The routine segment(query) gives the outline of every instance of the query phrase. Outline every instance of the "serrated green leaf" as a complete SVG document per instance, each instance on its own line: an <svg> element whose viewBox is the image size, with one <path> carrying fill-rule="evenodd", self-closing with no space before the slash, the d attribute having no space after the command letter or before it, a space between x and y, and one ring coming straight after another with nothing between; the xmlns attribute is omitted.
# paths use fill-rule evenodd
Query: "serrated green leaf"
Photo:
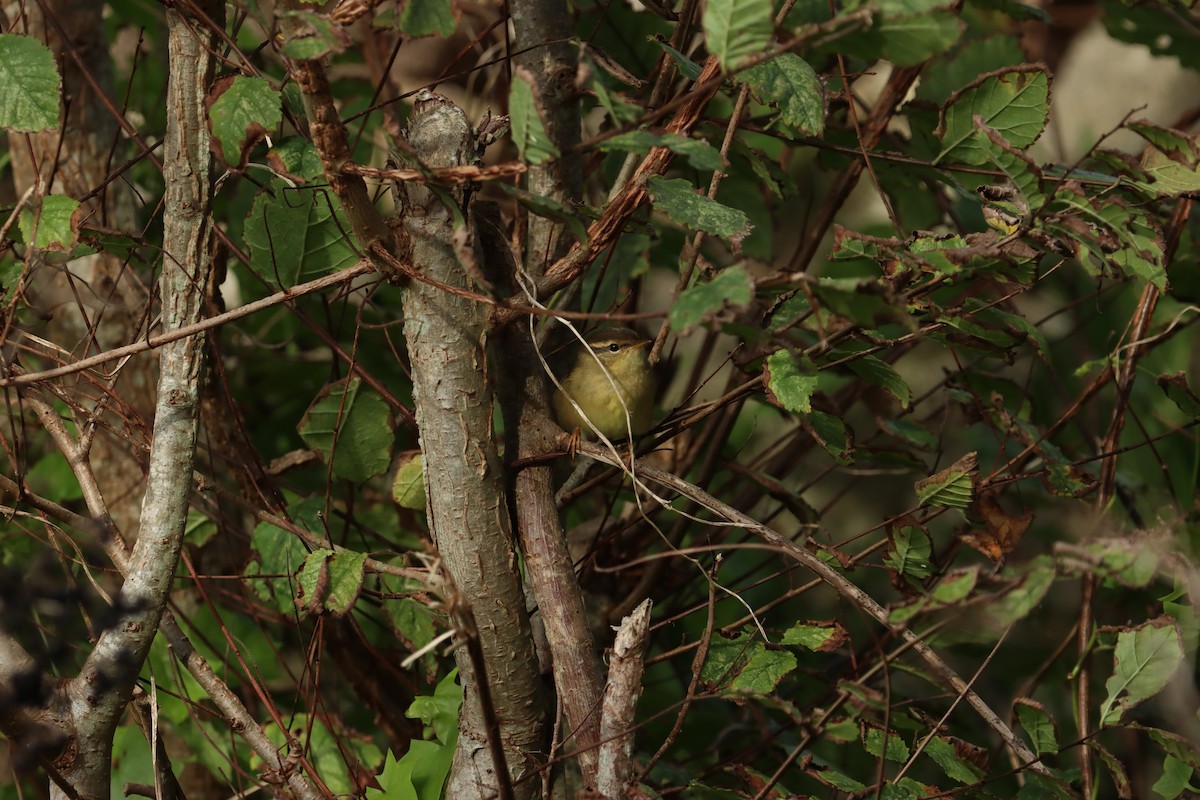
<svg viewBox="0 0 1200 800"><path fill-rule="evenodd" d="M951 571L944 575L929 592L929 597L941 605L951 605L966 599L974 589L978 579L979 570L973 567L964 569Z"/></svg>
<svg viewBox="0 0 1200 800"><path fill-rule="evenodd" d="M768 398L778 405L792 412L806 414L812 412L811 399L818 385L818 378L814 367L807 360L798 363L794 355L785 350L779 350L769 356L764 364Z"/></svg>
<svg viewBox="0 0 1200 800"><path fill-rule="evenodd" d="M852 432L839 417L815 410L806 415L813 436L838 464L845 465L853 463L853 456L854 448Z"/></svg>
<svg viewBox="0 0 1200 800"><path fill-rule="evenodd" d="M339 203L331 192L312 189L291 189L282 181L275 179L267 190L256 197L243 231L243 237L250 254L250 266L265 280L279 288L291 287L302 281L350 266L358 261L358 255L346 237L350 235L350 227L342 215Z"/></svg>
<svg viewBox="0 0 1200 800"><path fill-rule="evenodd" d="M415 599L406 597L395 600L389 600L383 605L396 635L406 647L414 651L421 649L430 643L436 635L433 612ZM435 663L432 654L430 654L431 663Z"/></svg>
<svg viewBox="0 0 1200 800"><path fill-rule="evenodd" d="M942 736L934 736L927 742L924 752L941 767L944 773L951 779L963 784L973 784L979 782L986 773L973 763L958 755L953 744Z"/></svg>
<svg viewBox="0 0 1200 800"><path fill-rule="evenodd" d="M890 549L883 561L885 565L893 569L898 573L919 582L932 574L932 566L931 562L932 548L928 534L919 528L912 526L904 526L893 531L890 537Z"/></svg>
<svg viewBox="0 0 1200 800"><path fill-rule="evenodd" d="M209 117L213 137L226 164L237 168L245 165L251 148L278 126L282 119L281 97L264 78L237 76L220 83L214 91L216 95L209 108Z"/></svg>
<svg viewBox="0 0 1200 800"><path fill-rule="evenodd" d="M1186 415L1192 418L1200 418L1200 398L1188 385L1186 374L1181 371L1176 373L1159 375L1156 382L1174 404Z"/></svg>
<svg viewBox="0 0 1200 800"><path fill-rule="evenodd" d="M669 318L673 329L683 332L722 311L727 307L740 308L749 304L754 296L749 276L741 265L734 265L721 270L711 281L698 283L682 292L669 311Z"/></svg>
<svg viewBox="0 0 1200 800"><path fill-rule="evenodd" d="M297 428L301 436L309 446L318 452L327 464L332 456L332 470L334 477L355 481L362 481L381 473L390 465L393 434L387 405L378 394L362 386L361 378L353 378L328 384L309 407Z"/></svg>
<svg viewBox="0 0 1200 800"><path fill-rule="evenodd" d="M874 356L863 356L846 363L848 368L868 383L881 388L893 396L902 408L908 408L911 401L911 391L908 385L895 369L888 363Z"/></svg>
<svg viewBox="0 0 1200 800"><path fill-rule="evenodd" d="M1006 571L1005 577L1015 578L1013 585L999 600L990 604L985 611L987 629L998 632L1003 630L1013 623L1026 617L1038 606L1054 582L1057 572L1053 562L1048 556L1040 556L1015 569Z"/></svg>
<svg viewBox="0 0 1200 800"><path fill-rule="evenodd" d="M894 762L901 763L907 760L910 754L910 749L901 737L896 731L886 731L873 725L865 725L862 734L862 742L867 753L877 757L884 753L884 743L886 738L886 759Z"/></svg>
<svg viewBox="0 0 1200 800"><path fill-rule="evenodd" d="M899 418L881 421L881 427L888 433L919 448L929 450L936 449L938 442L938 436L909 417L899 417Z"/></svg>
<svg viewBox="0 0 1200 800"><path fill-rule="evenodd" d="M41 198L40 204L36 203L28 204L20 210L19 227L25 243L33 242L36 248L54 252L70 251L78 241L78 232L73 223L73 217L80 204L76 199L62 195L48 195ZM36 227L36 241L33 239Z"/></svg>
<svg viewBox="0 0 1200 800"><path fill-rule="evenodd" d="M866 785L829 767L814 763L809 766L808 774L820 781L842 792L852 793L865 791Z"/></svg>
<svg viewBox="0 0 1200 800"><path fill-rule="evenodd" d="M791 652L780 650L768 650L755 634L743 633L732 639L714 637L701 672L701 679L711 685L716 692L724 696L768 696L774 691L780 680L798 666L795 657Z"/></svg>
<svg viewBox="0 0 1200 800"><path fill-rule="evenodd" d="M305 182L324 175L324 168L314 145L303 137L293 136L283 140L268 152L268 160L277 172Z"/></svg>
<svg viewBox="0 0 1200 800"><path fill-rule="evenodd" d="M984 77L951 99L944 110L940 131L942 150L934 161L951 160L968 164L979 165L987 162L989 154L977 135L975 118L979 117L984 124L996 132L1015 148L1022 149L1036 141L1044 130L1048 114L1049 82L1047 74L1041 68L1004 71Z"/></svg>
<svg viewBox="0 0 1200 800"><path fill-rule="evenodd" d="M1132 798L1134 795L1128 773L1123 764L1096 739L1092 739L1086 744L1098 758L1099 762L1103 764L1113 782L1117 798Z"/></svg>
<svg viewBox="0 0 1200 800"><path fill-rule="evenodd" d="M735 68L748 57L759 54L767 45L774 31L772 3L768 0L710 0L706 3L702 22L707 46L710 52L717 57L724 70L729 71Z"/></svg>
<svg viewBox="0 0 1200 800"><path fill-rule="evenodd" d="M1019 698L1014 704L1014 710L1021 726L1025 731L1035 752L1039 755L1058 752L1059 748L1056 725L1053 719L1041 704L1026 698Z"/></svg>
<svg viewBox="0 0 1200 800"><path fill-rule="evenodd" d="M957 13L948 9L939 9L920 14L908 15L885 15L867 34L867 47L876 46L879 54L898 66L915 66L947 51L960 39L965 28L965 24Z"/></svg>
<svg viewBox="0 0 1200 800"><path fill-rule="evenodd" d="M264 522L258 524L252 533L251 546L256 558L244 569L243 575L250 579L248 583L255 595L275 610L285 615L295 615L295 608L291 577L309 554L301 538L272 524ZM305 524L305 520L324 510L324 498L309 498L289 505L288 512L297 524L315 533L325 533L319 529L314 530Z"/></svg>
<svg viewBox="0 0 1200 800"><path fill-rule="evenodd" d="M838 622L825 622L821 623L800 623L793 625L786 630L780 640L780 645L796 645L804 647L815 652L831 652L841 649L848 639L848 632Z"/></svg>
<svg viewBox="0 0 1200 800"><path fill-rule="evenodd" d="M1025 60L1018 39L1002 32L980 38L973 38L969 47L962 47L942 58L934 60L923 68L920 83L916 90L916 94L919 99L942 105L951 94L980 75L1018 64Z"/></svg>
<svg viewBox="0 0 1200 800"><path fill-rule="evenodd" d="M694 61L678 50L672 47L665 41L657 37L649 37L651 42L659 47L670 56L675 63L681 75L691 81L698 79L702 72L702 67Z"/></svg>
<svg viewBox="0 0 1200 800"><path fill-rule="evenodd" d="M920 505L930 504L954 508L965 508L972 501L974 490L974 476L977 463L977 454L973 452L964 456L949 467L927 478L917 482L914 486Z"/></svg>
<svg viewBox="0 0 1200 800"><path fill-rule="evenodd" d="M810 65L796 54L786 53L745 71L741 77L750 85L761 102L778 108L781 120L804 135L819 137L824 133L826 109L824 87L819 77Z"/></svg>
<svg viewBox="0 0 1200 800"><path fill-rule="evenodd" d="M1134 723L1128 727L1144 732L1167 754L1182 761L1196 770L1200 770L1200 744L1190 738L1173 732Z"/></svg>
<svg viewBox="0 0 1200 800"><path fill-rule="evenodd" d="M977 144L985 153L986 161L1000 170L1017 191L1023 207L1021 216L1027 216L1037 212L1045 205L1046 197L1043 191L1043 176L1039 167L1024 153L1010 145L997 133L989 128L984 128L977 133Z"/></svg>
<svg viewBox="0 0 1200 800"><path fill-rule="evenodd" d="M1126 712L1161 691L1178 670L1183 660L1182 636L1176 621L1170 617L1161 617L1122 632L1118 635L1114 656L1114 672L1105 684L1107 696L1101 707L1100 725L1116 725Z"/></svg>
<svg viewBox="0 0 1200 800"><path fill-rule="evenodd" d="M301 11L277 12L279 16L292 17L300 22L299 29L289 35L281 50L286 57L298 60L312 60L322 58L332 53L338 52L344 48L346 41L344 33L327 18L311 12Z"/></svg>
<svg viewBox="0 0 1200 800"><path fill-rule="evenodd" d="M325 611L337 616L343 616L351 610L356 602L362 587L366 554L349 551L335 552L326 548L309 553L296 577L298 587L297 604L311 612L317 604Z"/></svg>
<svg viewBox="0 0 1200 800"><path fill-rule="evenodd" d="M666 214L674 221L689 230L699 230L715 235L729 242L735 253L739 251L742 240L750 233L752 226L744 212L728 207L697 193L693 185L685 179L667 179L655 176L648 181L648 189L652 197L654 207Z"/></svg>
<svg viewBox="0 0 1200 800"><path fill-rule="evenodd" d="M726 165L719 151L707 142L691 138L675 133L658 134L643 130L634 130L610 138L600 143L597 148L604 152L618 151L645 154L655 147L666 147L674 153L685 157L693 168L703 171L712 171L724 169Z"/></svg>
<svg viewBox="0 0 1200 800"><path fill-rule="evenodd" d="M435 35L444 38L450 37L457 29L457 20L450 0L406 0L398 21L398 28L412 38Z"/></svg>
<svg viewBox="0 0 1200 800"><path fill-rule="evenodd" d="M392 485L392 496L394 501L403 508L421 511L426 510L426 494L423 473L423 457L422 453L416 453L413 457L402 463L396 472Z"/></svg>
<svg viewBox="0 0 1200 800"><path fill-rule="evenodd" d="M514 73L509 96L509 110L511 129L511 137L522 159L533 165L539 165L559 157L560 153L549 137L542 122L538 103L529 75L523 70L518 69Z"/></svg>
<svg viewBox="0 0 1200 800"><path fill-rule="evenodd" d="M34 132L59 128L61 83L54 56L46 46L32 37L4 33L0 38L0 127L19 132Z"/></svg>

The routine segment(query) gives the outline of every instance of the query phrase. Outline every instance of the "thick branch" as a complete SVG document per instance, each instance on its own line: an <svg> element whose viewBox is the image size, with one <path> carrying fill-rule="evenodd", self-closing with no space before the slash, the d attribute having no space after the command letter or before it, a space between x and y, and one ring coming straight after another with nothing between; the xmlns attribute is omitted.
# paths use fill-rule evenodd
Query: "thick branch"
<svg viewBox="0 0 1200 800"><path fill-rule="evenodd" d="M422 281L410 281L404 294L405 332L412 367L414 399L424 461L429 523L434 540L457 589L473 614L496 715L502 723L502 744L518 797L531 797L534 781L516 782L538 767L536 753L543 745L543 703L530 626L520 585L501 463L492 426L492 394L488 379L485 346L488 318L486 306ZM487 717L481 705L480 676L464 647L455 651L464 691L458 747L446 797L485 797L495 792L501 779L488 747ZM430 279L459 288L467 286L466 272L455 256L455 217L438 194L418 185L407 185L403 225L411 239L412 259ZM408 140L417 158L432 168L452 166L475 159L473 135L463 112L440 95L421 94L409 120Z"/></svg>

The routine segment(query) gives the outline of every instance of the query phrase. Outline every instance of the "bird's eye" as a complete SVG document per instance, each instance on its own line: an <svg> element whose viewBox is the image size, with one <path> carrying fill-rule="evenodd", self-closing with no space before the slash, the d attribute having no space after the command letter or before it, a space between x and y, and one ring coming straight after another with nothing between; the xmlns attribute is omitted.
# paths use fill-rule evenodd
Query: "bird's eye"
<svg viewBox="0 0 1200 800"><path fill-rule="evenodd" d="M619 351L622 347L617 343L610 343L608 346L608 350L614 353Z"/></svg>

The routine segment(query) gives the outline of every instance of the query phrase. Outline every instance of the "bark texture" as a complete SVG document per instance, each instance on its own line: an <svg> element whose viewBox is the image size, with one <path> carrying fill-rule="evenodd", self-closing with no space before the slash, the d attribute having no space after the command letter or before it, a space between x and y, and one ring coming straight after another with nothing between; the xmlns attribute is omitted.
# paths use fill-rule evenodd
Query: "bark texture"
<svg viewBox="0 0 1200 800"><path fill-rule="evenodd" d="M499 769L489 745L490 732L479 686L486 681L501 726L501 744L517 797L531 797L539 782L525 779L539 765L535 753L543 747L544 714L539 673L519 578L502 468L492 424L492 398L486 354L487 309L474 301L416 279L405 291L405 334L412 366L416 415L424 457L428 515L433 538L457 589L449 604L465 604L475 623L468 636L477 635L487 675L480 674L466 646L455 651L464 692L458 748L446 791L447 798L494 797L500 786ZM468 288L468 278L455 253L456 228L465 241L461 211L447 206L463 200L411 183L403 188L403 225L411 241L413 263L429 278L453 287ZM408 141L421 163L432 168L456 166L476 160L474 136L462 110L442 96L423 91L409 120Z"/></svg>

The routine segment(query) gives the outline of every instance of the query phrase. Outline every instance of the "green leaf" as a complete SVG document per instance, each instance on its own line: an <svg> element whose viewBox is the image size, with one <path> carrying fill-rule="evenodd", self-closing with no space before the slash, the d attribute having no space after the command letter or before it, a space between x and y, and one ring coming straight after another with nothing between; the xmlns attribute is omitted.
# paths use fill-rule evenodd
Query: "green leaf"
<svg viewBox="0 0 1200 800"><path fill-rule="evenodd" d="M893 396L902 408L908 408L911 401L911 391L908 385L895 369L888 363L874 356L863 356L846 363L847 367L869 384L878 386Z"/></svg>
<svg viewBox="0 0 1200 800"><path fill-rule="evenodd" d="M217 524L205 514L195 511L189 511L187 517L184 533L185 540L188 544L203 548L219 531Z"/></svg>
<svg viewBox="0 0 1200 800"><path fill-rule="evenodd" d="M685 290L670 308L669 317L673 329L683 332L705 320L710 319L729 307L742 308L748 305L753 298L753 289L750 277L741 265L734 265L721 270L711 281L698 283Z"/></svg>
<svg viewBox="0 0 1200 800"><path fill-rule="evenodd" d="M915 66L947 51L960 39L965 28L963 21L955 11L948 9L939 9L920 14L904 15L884 15L865 35L866 48L876 47L879 54L898 66Z"/></svg>
<svg viewBox="0 0 1200 800"><path fill-rule="evenodd" d="M402 764L400 760L396 759L393 752L389 750L386 757L383 768L375 777L380 789L373 786L366 786L366 800L420 800L412 781L412 772L415 765L415 760L407 760Z"/></svg>
<svg viewBox="0 0 1200 800"><path fill-rule="evenodd" d="M423 454L417 452L401 463L397 470L392 483L392 499L403 508L420 511L426 510L426 493L423 472Z"/></svg>
<svg viewBox="0 0 1200 800"><path fill-rule="evenodd" d="M1114 725L1119 723L1125 712L1160 692L1175 674L1183 660L1182 636L1176 621L1170 617L1161 617L1124 631L1118 635L1114 656L1114 672L1105 684L1107 696L1101 707L1101 725Z"/></svg>
<svg viewBox="0 0 1200 800"><path fill-rule="evenodd" d="M384 608L391 622L395 634L407 648L414 652L426 646L435 638L436 632L433 612L427 607L411 597L404 597L385 602ZM429 656L429 665L436 665L435 656L432 652Z"/></svg>
<svg viewBox="0 0 1200 800"><path fill-rule="evenodd" d="M741 76L752 88L760 102L778 108L781 120L805 136L821 137L824 132L826 110L826 101L823 84L813 68L800 57L792 53L785 53L746 71Z"/></svg>
<svg viewBox="0 0 1200 800"><path fill-rule="evenodd" d="M1081 251L1079 258L1083 261L1088 258L1110 263L1127 275L1141 278L1150 282L1162 291L1166 290L1166 274L1163 259L1163 236L1156 223L1147 216L1143 210L1128 204L1116 197L1090 198L1068 189L1061 189L1055 196L1054 208L1062 208L1075 213L1084 224L1058 226L1053 229L1076 244ZM1104 242L1098 232L1108 231L1116 240L1116 245Z"/></svg>
<svg viewBox="0 0 1200 800"><path fill-rule="evenodd" d="M852 432L840 418L826 413L814 410L806 416L812 434L821 446L832 456L836 463L846 465L853 463L854 444Z"/></svg>
<svg viewBox="0 0 1200 800"><path fill-rule="evenodd" d="M318 773L330 792L337 795L351 794L354 790L348 768L349 764L360 763L375 764L382 758L382 754L377 747L364 737L360 738L334 734L323 720L301 713L297 713L287 717L287 723L297 731L304 731L304 757ZM282 754L288 752L289 741L296 742L290 731L273 724L267 728L268 736ZM269 767L255 754L251 759L251 768L257 771L265 771Z"/></svg>
<svg viewBox="0 0 1200 800"><path fill-rule="evenodd" d="M311 613L322 610L339 617L349 612L356 602L362 587L366 554L349 551L336 552L322 548L309 554L296 577L298 586L297 604Z"/></svg>
<svg viewBox="0 0 1200 800"><path fill-rule="evenodd" d="M19 132L34 132L59 128L61 83L54 56L44 44L28 36L4 34L0 36L0 127Z"/></svg>
<svg viewBox="0 0 1200 800"><path fill-rule="evenodd" d="M960 48L945 57L932 61L922 70L920 83L916 90L917 98L942 105L953 92L983 73L991 72L1020 63L1025 59L1017 38L1001 32L981 38L971 40L970 46Z"/></svg>
<svg viewBox="0 0 1200 800"><path fill-rule="evenodd" d="M416 38L433 35L448 39L457 29L457 18L450 0L406 0L398 21L398 28L412 38Z"/></svg>
<svg viewBox="0 0 1200 800"><path fill-rule="evenodd" d="M929 598L943 606L952 605L966 599L975 588L978 578L979 572L977 568L972 567L947 572L929 592Z"/></svg>
<svg viewBox="0 0 1200 800"><path fill-rule="evenodd" d="M768 400L781 407L795 413L807 414L812 411L811 398L818 385L818 379L815 368L807 359L798 362L793 354L785 350L779 350L769 356L764 365L764 376L768 392Z"/></svg>
<svg viewBox="0 0 1200 800"><path fill-rule="evenodd" d="M954 744L948 738L941 736L935 736L927 742L924 752L938 764L949 778L963 784L973 784L979 782L986 773L973 763L959 755Z"/></svg>
<svg viewBox="0 0 1200 800"><path fill-rule="evenodd" d="M282 119L281 97L264 78L236 76L219 80L210 93L209 117L214 142L226 164L236 168L245 166L252 148L278 126Z"/></svg>
<svg viewBox="0 0 1200 800"><path fill-rule="evenodd" d="M731 639L714 637L701 672L701 678L723 696L768 696L774 691L780 680L798 666L795 657L790 651L770 650L752 633L742 633Z"/></svg>
<svg viewBox="0 0 1200 800"><path fill-rule="evenodd" d="M1185 415L1191 418L1200 418L1200 398L1188 385L1186 374L1182 371L1171 374L1160 374L1156 381L1159 387L1165 392L1167 396Z"/></svg>
<svg viewBox="0 0 1200 800"><path fill-rule="evenodd" d="M73 217L80 204L76 199L62 195L48 195L41 198L40 206L35 202L22 207L19 218L19 225L23 239L27 243L32 242L36 248L53 252L69 252L78 241L78 232L73 221ZM36 229L36 241L33 237Z"/></svg>
<svg viewBox="0 0 1200 800"><path fill-rule="evenodd" d="M1197 149L1197 140L1193 137L1173 129L1158 126L1143 120L1137 120L1127 125L1151 144L1143 152L1139 166L1145 173L1147 180L1139 182L1138 186L1154 196L1177 196L1184 193L1200 190L1200 153Z"/></svg>
<svg viewBox="0 0 1200 800"><path fill-rule="evenodd" d="M655 208L665 213L674 221L689 230L699 230L715 235L729 242L735 253L739 251L742 240L750 233L752 226L744 212L721 204L696 192L692 184L684 179L667 179L655 176L650 178L648 186Z"/></svg>
<svg viewBox="0 0 1200 800"><path fill-rule="evenodd" d="M286 57L298 60L315 60L344 49L348 40L340 26L335 27L329 19L315 13L303 11L276 12L279 17L290 17L298 20L300 30L289 34L281 50Z"/></svg>
<svg viewBox="0 0 1200 800"><path fill-rule="evenodd" d="M765 49L773 33L772 3L768 0L710 0L704 5L703 26L708 51L717 57L724 70L729 71L735 68L748 57L758 54Z"/></svg>
<svg viewBox="0 0 1200 800"><path fill-rule="evenodd" d="M1200 744L1190 738L1173 732L1138 724L1133 724L1128 727L1144 732L1167 754L1182 761L1195 770L1200 770Z"/></svg>
<svg viewBox="0 0 1200 800"><path fill-rule="evenodd" d="M1194 770L1184 762L1169 755L1163 759L1162 774L1151 788L1160 797L1169 800L1178 797L1186 790L1191 789L1190 783Z"/></svg>
<svg viewBox="0 0 1200 800"><path fill-rule="evenodd" d="M1049 713L1041 704L1028 698L1017 698L1014 704L1014 709L1018 720L1021 726L1025 731L1035 752L1039 755L1058 752L1059 748L1057 737L1057 730L1055 722Z"/></svg>
<svg viewBox="0 0 1200 800"><path fill-rule="evenodd" d="M894 419L881 421L881 426L885 432L921 449L930 450L937 448L938 436L909 417L901 417Z"/></svg>
<svg viewBox="0 0 1200 800"><path fill-rule="evenodd" d="M1200 69L1200 35L1191 24L1182 24L1184 20L1189 20L1194 6L1182 0L1150 4L1116 0L1107 0L1103 5L1100 15L1109 36L1117 40L1142 45L1152 55L1157 57L1174 56L1186 68L1193 70Z"/></svg>
<svg viewBox="0 0 1200 800"><path fill-rule="evenodd" d="M931 562L932 548L928 534L914 526L903 526L891 532L890 539L891 546L887 555L884 559L884 564L904 576L919 581L930 576L933 571Z"/></svg>
<svg viewBox="0 0 1200 800"><path fill-rule="evenodd" d="M877 757L884 753L885 742L886 738L886 751L885 758L894 762L901 763L907 760L910 754L910 750L899 734L895 731L886 731L885 737L885 729L871 725L864 725L862 732L862 742L867 753Z"/></svg>
<svg viewBox="0 0 1200 800"><path fill-rule="evenodd" d="M308 551L299 537L270 523L263 522L258 524L253 531L251 545L256 557L243 572L255 594L272 608L286 616L295 614L291 577L307 557ZM289 513L299 526L306 527L302 519L324 508L323 498L311 498L289 506ZM325 531L308 529L313 533L323 533Z"/></svg>
<svg viewBox="0 0 1200 800"><path fill-rule="evenodd" d="M327 384L307 410L298 427L299 434L309 446L320 454L327 464L331 457L333 477L356 481L362 481L381 473L390 465L393 437L391 420L387 405L377 393L363 387L361 379L354 378Z"/></svg>
<svg viewBox="0 0 1200 800"><path fill-rule="evenodd" d="M1048 115L1049 81L1046 72L1039 68L1026 66L982 76L950 99L943 111L939 132L943 150L934 161L951 160L968 164L980 165L987 162L989 153L976 134L975 117L980 118L983 124L995 131L1014 147L1024 149L1038 139L1045 127Z"/></svg>
<svg viewBox="0 0 1200 800"><path fill-rule="evenodd" d="M665 41L657 37L650 37L650 41L659 47L670 56L675 63L681 75L689 80L694 81L698 79L702 72L702 67L694 61L678 50L672 47Z"/></svg>
<svg viewBox="0 0 1200 800"><path fill-rule="evenodd" d="M307 140L294 135L283 140L268 151L268 161L275 171L295 179L299 182L306 182L324 175L324 168L314 145Z"/></svg>
<svg viewBox="0 0 1200 800"><path fill-rule="evenodd" d="M44 497L53 498L59 503L83 498L83 491L67 459L56 450L43 455L25 474L25 479L29 486L35 493Z"/></svg>
<svg viewBox="0 0 1200 800"><path fill-rule="evenodd" d="M526 69L518 68L514 73L509 96L509 109L511 128L511 137L522 159L534 165L539 165L559 157L560 153L547 134L541 119L540 101L536 98L531 78Z"/></svg>
<svg viewBox="0 0 1200 800"><path fill-rule="evenodd" d="M1133 798L1134 796L1131 783L1127 771L1122 763L1096 739L1092 739L1084 745L1091 748L1108 772L1113 782L1117 798Z"/></svg>
<svg viewBox="0 0 1200 800"><path fill-rule="evenodd" d="M927 504L955 508L966 508L973 498L974 486L974 476L977 465L977 454L971 451L949 467L929 477L917 482L914 486L921 507Z"/></svg>
<svg viewBox="0 0 1200 800"><path fill-rule="evenodd" d="M1049 590L1056 576L1056 570L1052 560L1047 556L1039 556L1019 568L1006 571L1006 576L1012 575L1018 578L1014 585L997 601L990 604L985 611L987 629L998 633L1013 623L1026 617L1038 606Z"/></svg>
<svg viewBox="0 0 1200 800"><path fill-rule="evenodd" d="M598 149L605 152L618 151L645 154L655 147L665 147L674 153L685 157L693 168L702 171L713 171L725 169L726 165L719 151L707 142L687 137L677 133L658 134L643 130L634 130L610 138L598 144Z"/></svg>
<svg viewBox="0 0 1200 800"><path fill-rule="evenodd" d="M1080 547L1090 568L1100 575L1130 588L1142 588L1148 585L1158 573L1160 554L1169 552L1169 545L1149 541L1143 536L1133 535L1095 539ZM1063 553L1069 553L1074 547L1064 548Z"/></svg>
<svg viewBox="0 0 1200 800"><path fill-rule="evenodd" d="M504 184L500 184L501 188L536 215L563 223L577 241L584 245L588 243L588 233L587 228L580 216L582 209L572 208L552 198L532 194L521 189Z"/></svg>
<svg viewBox="0 0 1200 800"><path fill-rule="evenodd" d="M269 189L256 197L243 231L244 241L250 253L250 264L260 277L279 288L291 287L302 281L350 266L358 261L358 256L348 239L350 229L334 196L326 190L288 188L283 181L274 180Z"/></svg>
<svg viewBox="0 0 1200 800"><path fill-rule="evenodd" d="M834 652L839 650L848 642L849 635L845 628L836 622L797 623L788 628L783 635L779 643L783 645L799 645L815 652Z"/></svg>
<svg viewBox="0 0 1200 800"><path fill-rule="evenodd" d="M983 139L977 142L986 152L986 160L1002 171L1019 194L1020 201L1024 205L1022 216L1027 216L1040 210L1047 200L1042 190L1043 178L1041 171L1030 157L1012 146L995 131L985 126L976 134Z"/></svg>
<svg viewBox="0 0 1200 800"><path fill-rule="evenodd" d="M444 744L452 744L457 737L459 713L462 702L462 691L457 682L457 670L453 670L439 682L433 695L417 697L406 712L406 717L413 719L420 719L431 731L437 740Z"/></svg>

